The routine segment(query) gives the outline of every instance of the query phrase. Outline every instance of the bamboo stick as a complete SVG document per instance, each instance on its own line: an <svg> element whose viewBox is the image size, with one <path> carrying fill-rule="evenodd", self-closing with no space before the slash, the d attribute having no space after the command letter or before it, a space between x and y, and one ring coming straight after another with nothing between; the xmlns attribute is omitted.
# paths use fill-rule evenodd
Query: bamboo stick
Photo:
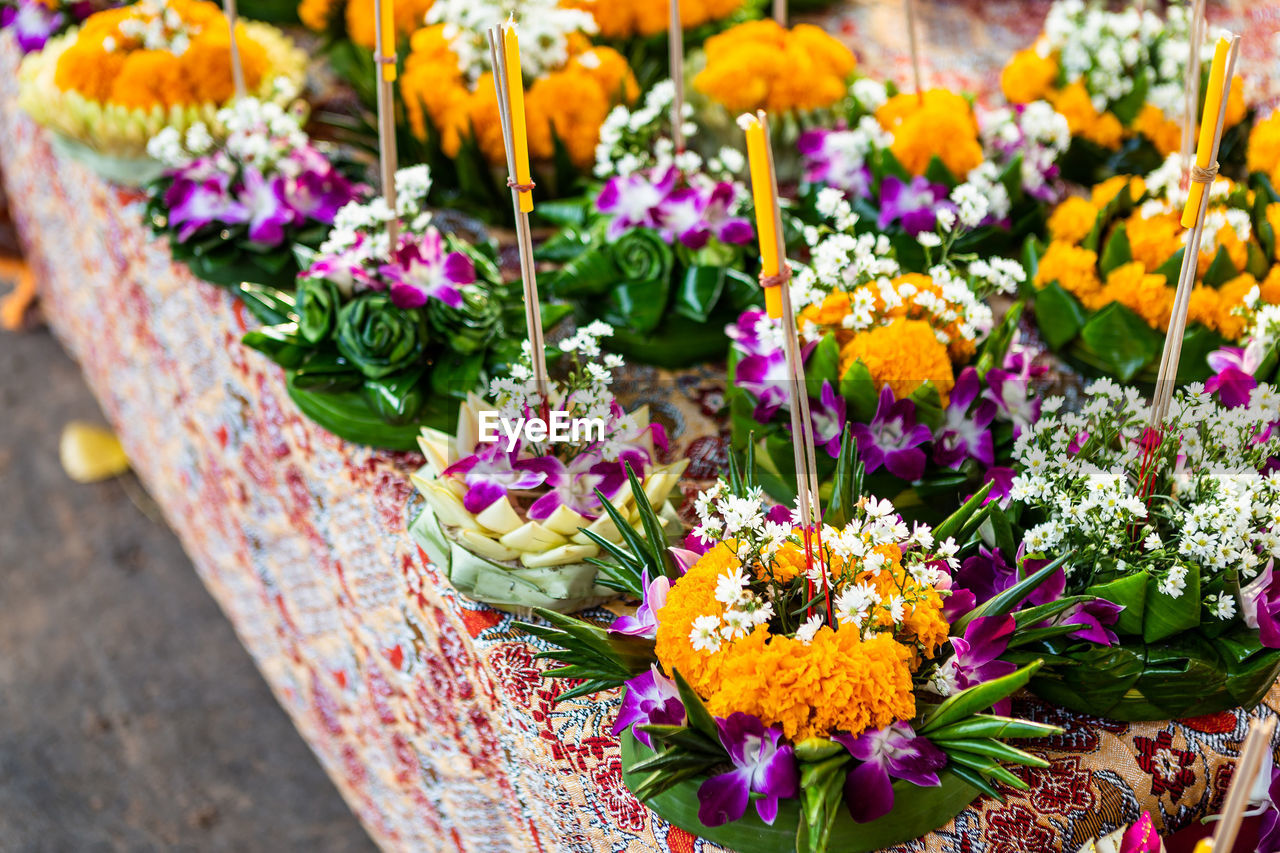
<svg viewBox="0 0 1280 853"><path fill-rule="evenodd" d="M672 107L672 128L673 140L676 153L681 153L685 150L684 125L684 54L683 31L680 13L680 0L670 0L669 61L669 68L674 87L674 95Z"/></svg>
<svg viewBox="0 0 1280 853"><path fill-rule="evenodd" d="M244 73L236 35L237 17L237 0L224 0L224 10L228 23L230 38L229 46L235 95L236 100L243 99L246 95L246 87Z"/></svg>
<svg viewBox="0 0 1280 853"><path fill-rule="evenodd" d="M395 177L398 167L398 155L395 135L394 96L393 84L396 76L396 47L391 0L375 0L375 58L377 65L377 100L380 172L383 196L390 211L387 230L391 253L398 249L399 225Z"/></svg>
<svg viewBox="0 0 1280 853"><path fill-rule="evenodd" d="M1264 720L1260 718L1253 718L1236 766L1220 826L1214 834L1211 849L1215 853L1228 853L1235 850L1235 845L1248 803L1250 794L1266 753L1272 748L1272 741L1276 726L1276 717L1269 717Z"/></svg>
<svg viewBox="0 0 1280 853"><path fill-rule="evenodd" d="M910 55L912 66L914 87L920 101L923 102L924 94L923 77L921 67L918 39L915 0L904 0L905 5Z"/></svg>

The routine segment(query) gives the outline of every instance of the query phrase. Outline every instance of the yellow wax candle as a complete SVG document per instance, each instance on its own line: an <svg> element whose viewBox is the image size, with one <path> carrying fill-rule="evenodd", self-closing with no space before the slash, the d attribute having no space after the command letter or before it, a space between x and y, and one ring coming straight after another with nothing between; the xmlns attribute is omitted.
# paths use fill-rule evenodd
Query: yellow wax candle
<svg viewBox="0 0 1280 853"><path fill-rule="evenodd" d="M380 8L381 16L380 23L383 35L383 56L393 61L382 63L382 79L391 83L396 80L396 66L394 61L397 53L397 35L394 20L393 4L394 0L380 0Z"/></svg>
<svg viewBox="0 0 1280 853"><path fill-rule="evenodd" d="M1197 844L1194 853L1213 853L1213 843L1211 839L1202 839Z"/></svg>
<svg viewBox="0 0 1280 853"><path fill-rule="evenodd" d="M1209 78L1204 109L1202 116L1195 164L1203 169L1209 167L1222 101L1225 79L1225 69L1230 43L1226 38L1221 38L1216 45ZM1203 195L1208 185L1192 181L1189 186L1189 196L1182 215L1182 226L1186 228L1194 227Z"/></svg>
<svg viewBox="0 0 1280 853"><path fill-rule="evenodd" d="M517 184L527 186L531 183L522 74L518 41L514 23L510 19L504 27L504 52L506 68L508 99L514 145L515 179ZM523 189L518 192L520 212L527 213L534 209L531 190Z"/></svg>
<svg viewBox="0 0 1280 853"><path fill-rule="evenodd" d="M744 116L743 125L745 130L761 259L761 272L764 277L778 276L781 268L775 224L776 189L770 168L765 127L756 116ZM765 288L767 312L771 318L777 319L782 317L781 287Z"/></svg>

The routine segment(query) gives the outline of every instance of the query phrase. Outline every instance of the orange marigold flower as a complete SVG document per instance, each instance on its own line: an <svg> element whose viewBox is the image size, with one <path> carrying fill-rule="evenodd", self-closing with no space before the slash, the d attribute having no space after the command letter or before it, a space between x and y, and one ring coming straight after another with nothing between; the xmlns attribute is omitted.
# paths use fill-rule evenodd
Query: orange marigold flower
<svg viewBox="0 0 1280 853"><path fill-rule="evenodd" d="M1025 104L1050 96L1056 84L1059 72L1058 64L1053 57L1042 57L1034 46L1018 52L1002 71L1000 80L1003 93L1010 102L1016 104Z"/></svg>
<svg viewBox="0 0 1280 853"><path fill-rule="evenodd" d="M938 157L955 178L963 179L983 161L984 157L981 144L974 130L974 121L971 113L959 112L952 108L931 107L926 99L926 106L909 114L893 127L894 138L891 149L898 161L913 175L922 175L934 157Z"/></svg>
<svg viewBox="0 0 1280 853"><path fill-rule="evenodd" d="M1229 91L1224 119L1224 126L1229 128L1238 124L1244 120L1248 111L1248 107L1245 101L1243 86L1243 78L1238 75L1233 78L1231 87Z"/></svg>
<svg viewBox="0 0 1280 853"><path fill-rule="evenodd" d="M1276 265L1271 268L1267 276L1259 285L1260 291L1260 295L1262 302L1273 305L1280 304L1280 265Z"/></svg>
<svg viewBox="0 0 1280 853"><path fill-rule="evenodd" d="M1065 242L1053 241L1040 259L1034 282L1038 288L1054 282L1087 304L1097 298L1102 286L1097 270L1098 253Z"/></svg>
<svg viewBox="0 0 1280 853"><path fill-rule="evenodd" d="M1280 258L1280 201L1267 206L1265 214L1266 220L1273 230L1277 237L1276 244L1276 252L1277 258Z"/></svg>
<svg viewBox="0 0 1280 853"><path fill-rule="evenodd" d="M374 0L347 0L345 15L347 34L353 43L372 50L376 44L376 21ZM425 17L434 0L395 0L393 7L397 37L408 36L424 26Z"/></svg>
<svg viewBox="0 0 1280 853"><path fill-rule="evenodd" d="M887 325L876 327L856 335L841 349L841 370L842 376L855 361L861 361L867 368L878 389L887 384L898 398L906 397L928 381L933 383L944 402L954 384L954 370L947 349L928 322L899 317Z"/></svg>
<svg viewBox="0 0 1280 853"><path fill-rule="evenodd" d="M708 39L705 45L706 66L694 79L694 87L733 113L764 109L776 113L812 110L832 106L847 95L847 79L856 65L852 52L818 27L802 24L788 30L770 19L743 23Z"/></svg>
<svg viewBox="0 0 1280 853"><path fill-rule="evenodd" d="M1167 329L1170 321L1175 293L1167 284L1164 275L1147 273L1141 262L1134 261L1116 268L1108 274L1105 285L1098 299L1099 307L1115 301L1131 309L1155 329Z"/></svg>
<svg viewBox="0 0 1280 853"><path fill-rule="evenodd" d="M779 725L792 740L841 732L857 733L915 716L911 665L916 652L885 632L863 640L857 630L822 627L808 645L788 637L771 635L767 626L759 626L748 637L723 642L715 652L694 649L689 637L698 616L722 617L725 611L714 595L718 576L739 564L731 543L722 543L712 548L674 584L659 613L655 652L667 673L678 671L706 702L711 713L724 717L737 710L752 714L768 725ZM934 637L939 629L931 615L932 599L917 605L923 612L907 617L918 621L923 636ZM779 555L800 550L791 543Z"/></svg>
<svg viewBox="0 0 1280 853"><path fill-rule="evenodd" d="M1076 81L1059 92L1053 102L1055 109L1066 118L1072 135L1080 136L1108 149L1118 149L1124 135L1124 130L1118 119L1110 112L1099 114L1094 107L1088 91L1082 81Z"/></svg>
<svg viewBox="0 0 1280 853"><path fill-rule="evenodd" d="M336 7L342 0L301 0L296 11L300 20L308 29L319 32L323 32L327 30L336 12Z"/></svg>
<svg viewBox="0 0 1280 853"><path fill-rule="evenodd" d="M1133 129L1147 137L1162 155L1167 156L1181 149L1181 127L1178 122L1168 119L1161 109L1151 104L1145 104L1134 123Z"/></svg>
<svg viewBox="0 0 1280 853"><path fill-rule="evenodd" d="M1280 110L1273 113L1264 120L1257 122L1250 133L1247 149L1247 167L1250 172L1261 172L1269 175L1280 166Z"/></svg>
<svg viewBox="0 0 1280 853"><path fill-rule="evenodd" d="M1146 270L1153 271L1160 268L1182 248L1182 235L1184 231L1180 223L1178 215L1173 213L1157 213L1145 218L1140 212L1135 212L1125 220L1126 235L1130 245L1132 259L1142 263Z"/></svg>
<svg viewBox="0 0 1280 853"><path fill-rule="evenodd" d="M1053 212L1048 221L1048 227L1051 239L1076 244L1082 242L1091 232L1097 219L1099 210L1093 203L1086 199L1073 195L1064 201Z"/></svg>
<svg viewBox="0 0 1280 853"><path fill-rule="evenodd" d="M1130 199L1135 202L1145 194L1146 188L1144 179L1139 176L1118 175L1107 179L1094 186L1091 192L1091 202L1100 210L1108 204L1128 185L1130 193Z"/></svg>

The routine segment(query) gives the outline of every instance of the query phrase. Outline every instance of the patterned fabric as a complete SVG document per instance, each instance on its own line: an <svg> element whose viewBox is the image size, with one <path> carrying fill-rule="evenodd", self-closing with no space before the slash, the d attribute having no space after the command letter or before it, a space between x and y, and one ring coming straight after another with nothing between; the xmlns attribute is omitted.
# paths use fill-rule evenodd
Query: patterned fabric
<svg viewBox="0 0 1280 853"><path fill-rule="evenodd" d="M0 167L29 261L40 278L46 316L82 368L142 477L277 696L375 841L387 851L718 851L648 813L622 785L617 739L610 733L617 695L552 705L560 687L540 681L536 647L520 635L507 615L457 598L404 532L419 505L406 476L420 460L351 446L325 433L295 412L278 369L238 342L251 320L242 306L173 263L164 243L150 237L141 222L139 196L110 187L79 165L56 158L43 135L15 107L17 50L8 35L0 37ZM1016 853L1067 850L1151 811L1160 825L1177 829L1218 808L1247 722L1241 712L1161 724L1118 724L1072 715L1027 700L1016 711L1065 726L1065 735L1028 747L1054 759L1049 770L1021 770L1032 790L1010 794L1005 804L983 798L943 829L898 851ZM694 378L682 387L684 413L715 408L715 385ZM710 437L693 447L706 464L720 451ZM1280 708L1280 691L1272 691L1268 705Z"/></svg>

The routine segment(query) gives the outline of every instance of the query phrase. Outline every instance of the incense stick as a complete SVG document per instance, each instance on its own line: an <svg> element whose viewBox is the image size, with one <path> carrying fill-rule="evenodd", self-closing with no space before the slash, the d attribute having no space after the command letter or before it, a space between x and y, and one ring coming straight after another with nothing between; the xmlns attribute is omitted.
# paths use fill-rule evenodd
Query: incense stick
<svg viewBox="0 0 1280 853"><path fill-rule="evenodd" d="M393 83L395 79L396 51L394 27L389 33L383 30L390 25L390 0L375 0L375 47L380 170L383 196L390 211L387 229L390 250L393 254L398 248L399 225L395 179L398 156L395 134L394 99Z"/></svg>
<svg viewBox="0 0 1280 853"><path fill-rule="evenodd" d="M1190 169L1193 184L1203 184L1204 189L1200 196L1194 224L1188 236L1171 318L1156 382L1150 427L1158 430L1162 428L1170 405L1177 376L1187 321L1190 299L1198 271L1198 261L1211 187L1217 175L1217 158L1221 141L1227 103L1239 48L1240 36L1232 36L1227 55L1221 102L1217 115L1213 117L1216 121L1209 153L1209 168L1194 166Z"/></svg>
<svg viewBox="0 0 1280 853"><path fill-rule="evenodd" d="M532 240L528 211L522 209L521 195L527 190L517 183L517 163L513 117L513 106L510 99L509 74L505 46L499 47L502 27L490 27L487 32L509 175L508 184L511 189L514 210L526 316L527 338L530 344L533 378L537 392L545 407L550 396L540 306L532 248ZM510 20L507 26L515 26ZM532 191L531 182L527 191Z"/></svg>
<svg viewBox="0 0 1280 853"><path fill-rule="evenodd" d="M1276 717L1269 717L1264 720L1260 718L1253 718L1234 772L1220 827L1214 835L1212 850L1223 853L1235 850L1235 844L1253 786L1265 754L1270 748L1276 725Z"/></svg>
<svg viewBox="0 0 1280 853"><path fill-rule="evenodd" d="M923 102L924 92L919 51L916 19L915 0L904 0L905 4L910 55L912 66L915 90L919 99Z"/></svg>
<svg viewBox="0 0 1280 853"><path fill-rule="evenodd" d="M224 0L224 11L228 22L230 37L230 55L236 100L243 99L246 95L246 89L244 73L236 35L237 18L238 18L236 0Z"/></svg>
<svg viewBox="0 0 1280 853"><path fill-rule="evenodd" d="M684 118L684 75L683 62L684 58L683 29L681 21L679 0L670 0L669 61L670 76L674 85L674 93L672 109L672 136L676 153L682 153L686 147L683 128Z"/></svg>
<svg viewBox="0 0 1280 853"><path fill-rule="evenodd" d="M787 26L787 5L786 0L773 0L773 17L776 23L783 27Z"/></svg>
<svg viewBox="0 0 1280 853"><path fill-rule="evenodd" d="M1182 130L1181 147L1182 166L1186 168L1190 163L1192 157L1199 103L1199 96L1202 66L1201 61L1201 50L1204 37L1205 13L1205 0L1188 0L1190 17L1189 26L1189 56L1184 88L1184 118Z"/></svg>

